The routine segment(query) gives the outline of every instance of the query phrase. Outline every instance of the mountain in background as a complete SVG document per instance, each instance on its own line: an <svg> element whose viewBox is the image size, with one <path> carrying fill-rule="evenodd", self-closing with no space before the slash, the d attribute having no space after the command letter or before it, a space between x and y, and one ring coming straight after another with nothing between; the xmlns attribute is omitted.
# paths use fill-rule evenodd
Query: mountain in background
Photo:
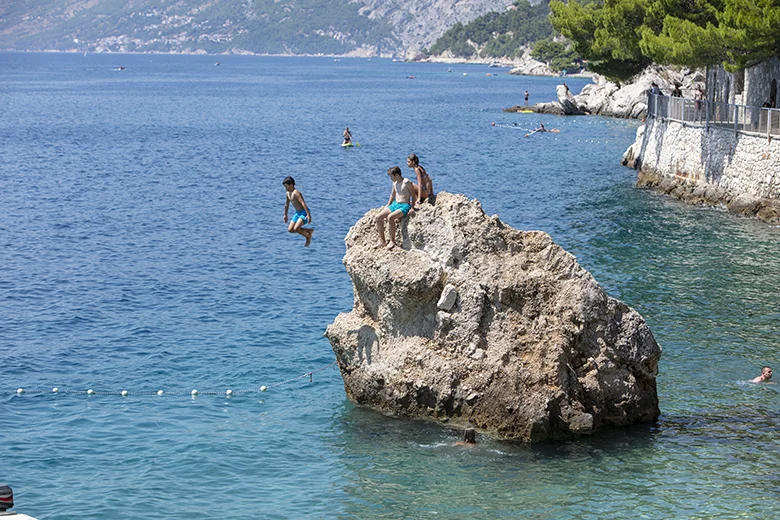
<svg viewBox="0 0 780 520"><path fill-rule="evenodd" d="M177 0L13 0L0 3L0 49L32 51L214 53L297 54L322 54L368 56L397 56L429 46L456 23L467 23L488 12L503 11L512 4L510 0Z"/></svg>
<svg viewBox="0 0 780 520"><path fill-rule="evenodd" d="M552 38L553 30L550 20L550 11L548 0L542 0L534 6L526 0L516 0L514 4L504 11L485 14L466 24L457 23L443 34L427 52L431 54L467 59L478 58L522 58L527 47L538 41Z"/></svg>

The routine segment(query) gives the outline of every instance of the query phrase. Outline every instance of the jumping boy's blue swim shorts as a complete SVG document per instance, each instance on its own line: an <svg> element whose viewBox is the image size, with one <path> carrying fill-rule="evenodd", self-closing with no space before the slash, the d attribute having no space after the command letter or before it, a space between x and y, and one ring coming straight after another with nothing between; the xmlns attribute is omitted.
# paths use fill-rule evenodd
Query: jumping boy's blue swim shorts
<svg viewBox="0 0 780 520"><path fill-rule="evenodd" d="M305 210L299 210L301 211L296 211L292 218L292 222L294 223L299 219L303 221L305 224L307 221L307 214Z"/></svg>

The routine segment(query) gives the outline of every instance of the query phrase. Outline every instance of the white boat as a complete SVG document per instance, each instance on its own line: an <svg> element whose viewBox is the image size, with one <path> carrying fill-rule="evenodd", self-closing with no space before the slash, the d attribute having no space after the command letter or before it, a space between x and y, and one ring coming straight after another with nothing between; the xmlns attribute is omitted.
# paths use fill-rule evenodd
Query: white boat
<svg viewBox="0 0 780 520"><path fill-rule="evenodd" d="M27 515L8 510L14 507L13 492L11 487L5 484L0 484L0 515L3 519L7 518L10 520L36 520L36 519Z"/></svg>

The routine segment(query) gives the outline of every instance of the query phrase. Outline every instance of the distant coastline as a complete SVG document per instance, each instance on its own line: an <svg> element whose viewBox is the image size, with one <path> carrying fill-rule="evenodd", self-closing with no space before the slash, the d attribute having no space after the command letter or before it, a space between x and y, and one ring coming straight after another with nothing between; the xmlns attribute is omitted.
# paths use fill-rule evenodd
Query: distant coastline
<svg viewBox="0 0 780 520"><path fill-rule="evenodd" d="M51 53L74 54L129 55L173 55L221 57L228 56L290 57L319 57L339 59L349 58L354 59L393 59L401 62L422 63L465 64L494 66L500 68L517 69L527 64L529 60L523 59L462 58L437 56L408 59L393 55L369 55L349 53L343 54L328 54L256 53L249 51L232 51L220 53L209 53L200 50L191 52L183 51L146 51L142 52L102 50L96 51L72 49L64 50L49 49L45 50L28 50L4 49L0 52L17 53ZM596 74L589 72L583 72L563 75L552 73L538 74L524 74L519 71L512 74L548 77L570 77L593 78Z"/></svg>

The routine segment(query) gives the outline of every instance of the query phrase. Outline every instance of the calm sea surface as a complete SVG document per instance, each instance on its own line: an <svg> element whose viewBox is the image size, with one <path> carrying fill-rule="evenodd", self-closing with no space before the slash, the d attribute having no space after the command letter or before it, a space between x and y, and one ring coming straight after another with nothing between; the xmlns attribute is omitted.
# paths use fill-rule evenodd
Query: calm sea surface
<svg viewBox="0 0 780 520"><path fill-rule="evenodd" d="M635 172L618 165L620 156L633 140L638 122L592 117L567 118L501 112L529 91L532 103L552 100L558 79L509 76L504 69L467 65L414 64L362 59L223 57L186 56L0 54L0 479L15 488L17 510L43 519L344 518L780 518L780 385L747 385L763 364L780 365L780 229L715 210L693 207L634 188ZM516 228L546 230L607 288L645 316L663 349L658 384L662 414L657 424L612 431L573 441L526 446L487 439L468 451L450 446L462 433L435 424L389 418L348 403L324 330L337 314L352 308L352 288L341 262L347 229L368 210L388 200L387 170L415 152L440 190L464 193ZM311 208L316 230L311 248L285 230L281 179L292 174ZM362 146L345 150L339 146L345 125ZM540 122L561 132L522 136ZM588 80L568 79L576 93ZM113 394L87 396L87 389Z"/></svg>

